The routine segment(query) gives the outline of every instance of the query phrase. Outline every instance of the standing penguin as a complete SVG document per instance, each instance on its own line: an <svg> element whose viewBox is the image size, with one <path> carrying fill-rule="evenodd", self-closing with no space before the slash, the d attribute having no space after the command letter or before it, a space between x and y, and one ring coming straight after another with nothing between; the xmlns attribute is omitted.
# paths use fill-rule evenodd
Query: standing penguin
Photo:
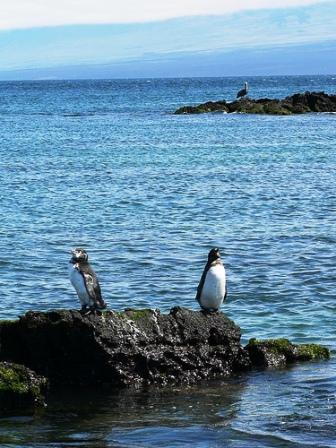
<svg viewBox="0 0 336 448"><path fill-rule="evenodd" d="M84 313L88 313L95 310L101 310L106 308L106 304L102 298L100 286L96 275L88 262L88 253L83 249L77 248L72 251L72 257L69 263L69 274L70 280L76 291L81 304L81 311Z"/></svg>
<svg viewBox="0 0 336 448"><path fill-rule="evenodd" d="M218 248L212 248L208 255L208 260L205 267L198 286L197 291L196 299L199 303L202 309L206 311L218 311L223 302L227 297L226 276L225 269L220 257L220 253Z"/></svg>

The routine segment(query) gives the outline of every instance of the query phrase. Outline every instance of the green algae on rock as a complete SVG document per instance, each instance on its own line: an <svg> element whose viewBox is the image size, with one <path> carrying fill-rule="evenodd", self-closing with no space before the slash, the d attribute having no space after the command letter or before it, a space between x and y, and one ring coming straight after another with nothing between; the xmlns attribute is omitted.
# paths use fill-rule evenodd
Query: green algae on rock
<svg viewBox="0 0 336 448"><path fill-rule="evenodd" d="M0 362L0 412L6 412L13 409L32 407L44 404L44 394L48 384L47 379L37 374L23 365L7 362Z"/></svg>
<svg viewBox="0 0 336 448"><path fill-rule="evenodd" d="M249 353L252 364L258 367L281 367L296 362L301 361L322 360L329 359L330 355L329 349L317 344L292 344L289 340L284 338L265 340L258 340L253 337L245 348Z"/></svg>
<svg viewBox="0 0 336 448"><path fill-rule="evenodd" d="M130 309L127 309L119 315L132 320L137 320L143 318L149 317L157 312L156 310L148 309L134 309L128 308Z"/></svg>
<svg viewBox="0 0 336 448"><path fill-rule="evenodd" d="M198 114L212 112L224 112L228 113L229 109L227 104L225 100L221 101L215 102L210 101L199 105L197 106L186 106L182 107L176 111L175 110L175 114Z"/></svg>
<svg viewBox="0 0 336 448"><path fill-rule="evenodd" d="M226 102L225 100L215 101L211 101L194 106L184 106L176 110L173 114L196 114L213 112L234 113L284 115L299 114L317 112L336 112L336 95L329 95L323 92L306 92L302 94L298 93L283 99L271 99L267 98L255 99L245 98L231 102Z"/></svg>
<svg viewBox="0 0 336 448"><path fill-rule="evenodd" d="M322 346L318 344L301 344L297 346L298 352L298 360L307 361L313 360L328 359L330 358L330 350L326 347Z"/></svg>

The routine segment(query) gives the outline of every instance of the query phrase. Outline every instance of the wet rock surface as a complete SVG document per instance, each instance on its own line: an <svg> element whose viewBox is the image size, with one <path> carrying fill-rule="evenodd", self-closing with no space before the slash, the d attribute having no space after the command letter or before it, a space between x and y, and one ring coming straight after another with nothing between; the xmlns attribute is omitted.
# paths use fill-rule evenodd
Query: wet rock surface
<svg viewBox="0 0 336 448"><path fill-rule="evenodd" d="M304 93L298 93L283 99L271 99L267 98L257 99L251 99L247 97L231 102L227 102L223 100L213 102L213 101L200 104L196 106L184 106L176 110L174 114L194 114L214 112L231 113L269 114L276 115L286 115L319 112L336 112L336 95L329 95L323 92L306 92Z"/></svg>
<svg viewBox="0 0 336 448"><path fill-rule="evenodd" d="M275 367L284 367L295 362L319 360L324 359L329 359L330 355L330 352L328 348L315 344L292 344L289 340L282 338L278 339L262 340L251 339L245 348L248 352L253 366L262 368Z"/></svg>
<svg viewBox="0 0 336 448"><path fill-rule="evenodd" d="M222 313L207 313L176 307L171 310L169 314L162 314L157 310L126 310L122 312L107 311L102 314L84 316L78 311L61 310L46 312L28 312L17 321L0 323L0 360L22 364L48 378L51 387L63 385L125 387L151 384L162 385L178 383L192 384L200 380L225 377L234 373L249 370L255 367L283 366L290 362L314 359L326 359L329 355L329 350L319 346L320 352L311 345L304 350L289 342L278 344L252 340L245 349L240 345L241 332L239 327Z"/></svg>
<svg viewBox="0 0 336 448"><path fill-rule="evenodd" d="M24 408L31 408L37 406L44 406L45 394L49 383L45 377L38 375L30 369L22 365L5 362L0 362L0 415L7 412Z"/></svg>
<svg viewBox="0 0 336 448"><path fill-rule="evenodd" d="M222 313L206 314L175 307L169 314L164 315L156 310L130 310L120 313L109 311L101 315L83 316L77 311L29 312L18 321L0 327L0 359L21 363L48 377L52 385L81 385L100 384L120 387L132 385L151 384L165 384L177 382L193 383L201 379L220 377L251 368L248 353L240 344L241 333L239 327Z"/></svg>

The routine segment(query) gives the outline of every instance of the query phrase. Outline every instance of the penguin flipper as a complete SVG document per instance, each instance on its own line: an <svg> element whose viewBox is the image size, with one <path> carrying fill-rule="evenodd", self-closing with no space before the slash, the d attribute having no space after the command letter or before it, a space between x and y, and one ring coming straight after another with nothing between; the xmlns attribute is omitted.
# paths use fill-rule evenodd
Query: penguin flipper
<svg viewBox="0 0 336 448"><path fill-rule="evenodd" d="M95 274L90 272L81 271L82 276L83 275L87 291L90 297L93 301L95 305L103 306L104 305L106 307L105 303L102 297L101 290L98 280Z"/></svg>
<svg viewBox="0 0 336 448"><path fill-rule="evenodd" d="M94 285L95 297L95 304L99 306L97 307L101 310L106 309L107 307L107 305L102 296L100 285L97 279L96 280L96 284Z"/></svg>
<svg viewBox="0 0 336 448"><path fill-rule="evenodd" d="M199 284L197 288L197 293L195 299L199 304L200 302L201 295L205 280L209 267L207 263L203 271Z"/></svg>
<svg viewBox="0 0 336 448"><path fill-rule="evenodd" d="M197 291L195 299L200 305L200 298L202 289L200 287L200 283L197 288Z"/></svg>

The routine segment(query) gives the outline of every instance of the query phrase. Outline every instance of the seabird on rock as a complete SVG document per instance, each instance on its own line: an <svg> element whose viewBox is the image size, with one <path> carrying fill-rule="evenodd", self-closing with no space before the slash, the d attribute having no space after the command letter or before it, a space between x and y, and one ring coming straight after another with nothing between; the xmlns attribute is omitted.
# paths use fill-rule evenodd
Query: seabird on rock
<svg viewBox="0 0 336 448"><path fill-rule="evenodd" d="M206 264L197 289L196 299L199 303L202 309L206 311L218 311L223 302L227 297L226 276L225 269L220 257L220 253L218 248L212 248L208 255L208 260Z"/></svg>
<svg viewBox="0 0 336 448"><path fill-rule="evenodd" d="M101 289L96 275L88 262L88 253L83 249L77 248L72 251L72 257L69 263L69 274L70 280L76 291L81 304L81 312L87 314L92 311L106 309L106 304L103 299L101 293Z"/></svg>
<svg viewBox="0 0 336 448"><path fill-rule="evenodd" d="M240 90L237 94L237 98L239 98L243 97L247 95L249 89L248 84L246 81L244 84L244 88Z"/></svg>

